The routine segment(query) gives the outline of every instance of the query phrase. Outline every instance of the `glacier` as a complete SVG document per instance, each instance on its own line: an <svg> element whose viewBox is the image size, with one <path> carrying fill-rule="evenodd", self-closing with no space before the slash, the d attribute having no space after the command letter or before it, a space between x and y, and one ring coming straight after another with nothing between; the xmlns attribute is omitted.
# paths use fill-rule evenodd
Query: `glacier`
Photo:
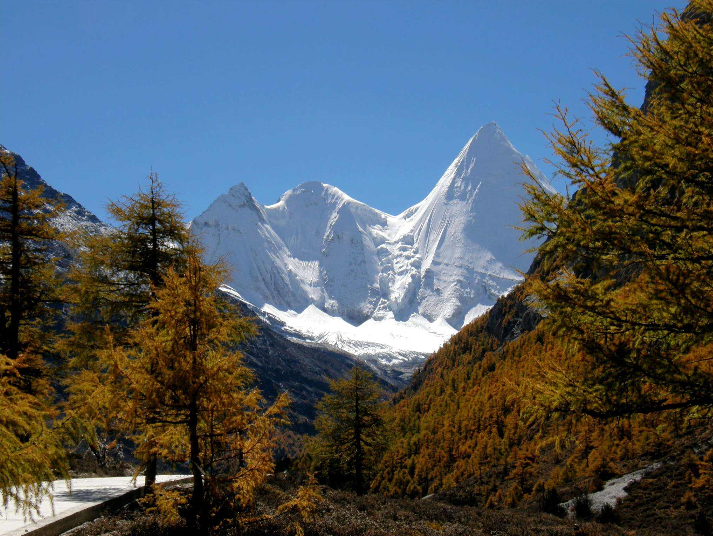
<svg viewBox="0 0 713 536"><path fill-rule="evenodd" d="M192 232L200 239L208 262L225 261L231 274L224 290L246 302L273 326L291 337L346 351L378 367L392 368L407 374L467 323L487 311L494 302L522 279L520 272L528 269L534 254L526 251L535 244L519 241L520 231L514 228L522 220L518 204L524 193L522 163L532 170L542 188L556 192L530 158L519 153L495 122L480 128L450 165L428 196L421 202L394 216L357 201L332 185L308 181L288 191L273 205L260 205L243 182L231 188L191 223Z"/></svg>

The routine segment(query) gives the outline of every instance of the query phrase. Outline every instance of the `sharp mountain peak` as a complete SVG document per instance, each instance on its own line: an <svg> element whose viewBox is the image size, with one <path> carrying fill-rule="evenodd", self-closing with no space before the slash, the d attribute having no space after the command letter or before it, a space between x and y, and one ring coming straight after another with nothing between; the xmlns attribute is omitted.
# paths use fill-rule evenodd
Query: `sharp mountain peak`
<svg viewBox="0 0 713 536"><path fill-rule="evenodd" d="M244 183L230 189L231 199L218 198L192 225L204 243L208 261L224 257L234 267L228 284L253 305L278 317L294 332L310 331L309 340L323 340L369 359L380 360L384 345L395 344L388 352L389 359L398 361L399 348L406 359L432 351L466 322L481 313L520 279L517 270L526 270L532 260L514 227L521 222L518 204L524 180L519 164L527 158L519 154L496 123L487 123L476 132L423 201L398 215L389 215L349 197L337 187L318 181L304 182L284 193L276 204L264 206L254 201ZM334 327L324 324L333 317Z"/></svg>

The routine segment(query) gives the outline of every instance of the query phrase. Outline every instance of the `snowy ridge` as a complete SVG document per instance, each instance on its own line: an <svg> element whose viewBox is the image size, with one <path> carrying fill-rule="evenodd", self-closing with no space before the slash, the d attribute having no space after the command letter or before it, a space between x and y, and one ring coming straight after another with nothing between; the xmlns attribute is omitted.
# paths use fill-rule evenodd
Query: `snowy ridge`
<svg viewBox="0 0 713 536"><path fill-rule="evenodd" d="M414 368L421 365L426 354L438 349L442 343L457 332L445 322L430 323L421 317L417 317L408 322L397 322L393 319L377 320L371 319L356 327L341 318L329 315L310 304L301 314L294 311L282 311L270 305L259 308L247 301L236 291L229 286L223 285L220 290L244 303L249 309L255 313L275 331L289 339L299 343L313 343L334 351L345 352L381 370L385 367L391 371L391 382L408 377Z"/></svg>
<svg viewBox="0 0 713 536"><path fill-rule="evenodd" d="M356 327L340 317L331 316L311 304L301 314L291 311L283 312L267 304L263 310L285 324L284 331L324 345L345 351L366 361L375 361L380 364L390 367L400 368L406 363L422 360L424 353L428 354L437 350L443 342L455 334L456 330L443 320L430 322L420 315L414 314L408 321L400 322L391 317L377 320L371 318Z"/></svg>
<svg viewBox="0 0 713 536"><path fill-rule="evenodd" d="M60 214L51 220L52 225L62 233L77 233L88 236L106 235L112 232L112 228L105 224L68 194L60 192L44 181L34 168L27 165L22 157L0 145L0 153L10 154L17 165L17 176L28 189L42 188L44 198L60 203L64 209ZM76 252L66 244L58 243L53 247L52 256L56 258L60 270L67 270Z"/></svg>
<svg viewBox="0 0 713 536"><path fill-rule="evenodd" d="M511 227L521 222L518 204L525 178L519 166L523 162L534 171L543 187L555 191L529 158L517 152L496 123L486 124L470 139L425 200L394 217L357 201L335 187L318 182L306 182L285 193L276 204L265 206L256 201L243 183L231 188L190 224L203 243L208 261L226 260L231 269L230 287L244 300L281 322L284 331L300 338L338 348L388 367L418 362L441 345L465 324L486 311L498 298L521 280L518 271L528 269L533 256L523 252L532 245L519 242L519 232Z"/></svg>

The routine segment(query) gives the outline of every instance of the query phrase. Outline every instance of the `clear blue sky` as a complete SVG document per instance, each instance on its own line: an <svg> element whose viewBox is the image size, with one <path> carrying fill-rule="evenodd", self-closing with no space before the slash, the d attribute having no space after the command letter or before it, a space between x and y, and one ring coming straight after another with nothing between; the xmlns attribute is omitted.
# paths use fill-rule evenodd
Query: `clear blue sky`
<svg viewBox="0 0 713 536"><path fill-rule="evenodd" d="M244 181L258 200L267 205L298 183L315 179L335 185L353 197L394 214L423 199L471 135L484 123L496 120L516 147L540 163L549 153L539 129L548 129L553 100L559 100L579 115L587 115L582 100L595 79L590 69L601 69L619 87L629 87L631 102L641 103L644 83L633 70L622 33L634 33L640 22L651 23L656 10L686 5L683 1L478 1L390 2L86 1L0 1L0 47L0 142L21 155L57 188L68 193L103 218L106 199L133 192L152 167L185 204L188 217L194 217L234 184Z"/></svg>

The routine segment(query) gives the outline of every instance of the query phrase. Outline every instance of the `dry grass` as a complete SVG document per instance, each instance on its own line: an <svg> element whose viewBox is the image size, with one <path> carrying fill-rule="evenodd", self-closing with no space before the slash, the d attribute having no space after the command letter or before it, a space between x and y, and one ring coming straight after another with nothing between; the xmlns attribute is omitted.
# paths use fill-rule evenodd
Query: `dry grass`
<svg viewBox="0 0 713 536"><path fill-rule="evenodd" d="M357 496L351 492L323 489L323 501L313 521L302 525L305 536L437 536L602 536L627 534L615 526L586 523L579 527L573 522L542 513L512 510L491 510L467 506L460 506L429 500L388 499L377 495ZM214 534L222 536L294 536L296 522L302 522L296 513L277 515L277 508L292 497L296 490L296 484L284 475L279 475L260 489L254 510L242 514L251 519L238 527L233 523L228 523ZM182 526L163 527L159 520L135 503L116 514L84 525L72 531L71 536L181 536L191 534Z"/></svg>
<svg viewBox="0 0 713 536"><path fill-rule="evenodd" d="M644 530L659 531L663 534L674 534L682 536L698 534L704 536L703 532L696 530L696 518L702 514L710 521L713 521L713 489L700 488L692 492L688 485L688 468L682 460L663 464L663 465L629 490L630 495L617 507L616 512L622 526Z"/></svg>
<svg viewBox="0 0 713 536"><path fill-rule="evenodd" d="M615 510L609 523L585 522L563 519L529 509L488 509L436 500L391 499L377 495L357 496L351 492L322 488L322 501L312 522L304 523L296 512L278 514L278 507L294 497L298 484L285 474L279 474L259 490L254 508L248 512L241 512L241 526L227 518L222 527L213 533L219 536L294 536L298 522L306 536L511 536L632 536L695 535L694 520L701 509L713 511L713 490L698 493L693 506L681 498L685 491L686 469L682 463L669 463L630 490L631 495ZM71 536L196 536L182 525L164 526L159 519L136 502L116 514L86 524L71 532Z"/></svg>

